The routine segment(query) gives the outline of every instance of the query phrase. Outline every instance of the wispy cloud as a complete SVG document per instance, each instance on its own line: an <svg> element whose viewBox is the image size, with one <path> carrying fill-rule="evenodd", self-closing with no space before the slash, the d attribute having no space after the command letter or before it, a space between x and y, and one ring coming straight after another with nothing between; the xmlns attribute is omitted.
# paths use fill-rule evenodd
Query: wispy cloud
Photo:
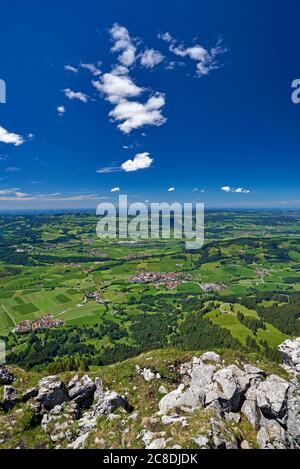
<svg viewBox="0 0 300 469"><path fill-rule="evenodd" d="M70 72L78 74L76 73L78 73L78 69L71 65L68 64L64 66L64 68L65 70Z"/></svg>
<svg viewBox="0 0 300 469"><path fill-rule="evenodd" d="M96 170L97 173L102 174L107 174L121 171L121 168L119 167L112 166L108 166Z"/></svg>
<svg viewBox="0 0 300 469"><path fill-rule="evenodd" d="M221 189L223 192L230 193L238 193L249 194L251 191L249 189L241 188L233 188L229 186L225 186L221 187Z"/></svg>
<svg viewBox="0 0 300 469"><path fill-rule="evenodd" d="M0 192L0 199L4 197L5 198L9 197L22 198L27 196L27 194L22 192L17 188L11 188L7 189L1 189Z"/></svg>
<svg viewBox="0 0 300 469"><path fill-rule="evenodd" d="M100 64L94 65L96 64L86 63L80 63L80 67L84 69L86 69L93 75L97 77L101 75L102 73L99 67Z"/></svg>
<svg viewBox="0 0 300 469"><path fill-rule="evenodd" d="M94 200L98 200L107 199L107 197L95 194L79 194L65 195L60 193L38 194L29 194L21 192L18 188L13 188L11 189L6 189L0 190L0 201L19 201L23 202L30 201L66 201L73 201Z"/></svg>
<svg viewBox="0 0 300 469"><path fill-rule="evenodd" d="M10 172L17 172L21 170L19 167L14 166L10 166L6 168L5 171Z"/></svg>
<svg viewBox="0 0 300 469"><path fill-rule="evenodd" d="M186 46L182 43L178 43L178 40L174 38L168 32L163 34L159 34L158 37L164 41L169 44L169 51L179 57L183 58L187 57L196 62L196 75L199 77L203 76L208 75L214 70L220 68L217 58L228 50L222 45L222 40L219 40L213 48L207 49L199 44L195 44L191 46Z"/></svg>
<svg viewBox="0 0 300 469"><path fill-rule="evenodd" d="M75 92L73 91L69 88L68 88L64 90L65 95L68 99L73 100L75 99L80 100L80 101L85 103L88 102L88 95L82 92Z"/></svg>

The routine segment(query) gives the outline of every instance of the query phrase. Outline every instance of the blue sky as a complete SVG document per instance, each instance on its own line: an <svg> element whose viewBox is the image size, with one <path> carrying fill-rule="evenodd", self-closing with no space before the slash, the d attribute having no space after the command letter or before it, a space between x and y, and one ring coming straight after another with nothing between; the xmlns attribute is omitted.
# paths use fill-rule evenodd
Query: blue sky
<svg viewBox="0 0 300 469"><path fill-rule="evenodd" d="M299 42L300 32L298 25L300 6L298 0L246 0L203 0L125 1L103 2L88 0L84 2L1 0L1 39L0 78L7 83L7 103L0 105L0 208L33 208L94 207L102 200L114 200L119 193L126 193L132 201L203 201L209 207L300 207L299 169L300 143L299 138L300 106L291 102L291 82L300 76Z"/></svg>

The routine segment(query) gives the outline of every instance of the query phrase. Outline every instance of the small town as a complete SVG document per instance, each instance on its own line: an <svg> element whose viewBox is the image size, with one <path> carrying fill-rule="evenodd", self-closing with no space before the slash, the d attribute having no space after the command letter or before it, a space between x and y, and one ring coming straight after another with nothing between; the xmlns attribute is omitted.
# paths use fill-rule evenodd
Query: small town
<svg viewBox="0 0 300 469"><path fill-rule="evenodd" d="M105 303L105 301L103 297L103 293L100 291L95 291L93 292L86 292L84 296L82 301L82 305L86 304L87 303L89 299L93 300L101 304Z"/></svg>
<svg viewBox="0 0 300 469"><path fill-rule="evenodd" d="M173 289L185 281L190 280L190 275L182 273L172 272L142 272L142 273L135 275L130 278L133 283L154 283L155 288L160 288L160 286L164 286L167 289Z"/></svg>
<svg viewBox="0 0 300 469"><path fill-rule="evenodd" d="M44 316L39 319L32 321L28 320L20 322L13 331L13 332L18 333L25 333L33 331L35 331L43 329L48 329L62 326L65 322L61 319L54 319L52 315L47 315L45 316Z"/></svg>

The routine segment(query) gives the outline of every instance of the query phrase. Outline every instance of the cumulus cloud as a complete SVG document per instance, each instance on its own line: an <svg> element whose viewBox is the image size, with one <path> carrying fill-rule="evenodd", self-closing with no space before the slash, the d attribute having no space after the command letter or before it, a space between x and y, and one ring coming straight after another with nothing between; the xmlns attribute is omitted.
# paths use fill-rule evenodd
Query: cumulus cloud
<svg viewBox="0 0 300 469"><path fill-rule="evenodd" d="M121 166L122 169L127 172L133 172L138 170L145 169L149 168L152 164L153 160L148 152L143 152L145 153L136 154L134 158L126 161Z"/></svg>
<svg viewBox="0 0 300 469"><path fill-rule="evenodd" d="M224 186L220 188L222 189L221 190L227 193L240 193L249 194L251 191L249 189L241 188L232 188L229 186Z"/></svg>
<svg viewBox="0 0 300 469"><path fill-rule="evenodd" d="M143 54L137 56L135 44L131 38L127 29L119 24L115 23L110 30L111 37L114 44L110 51L121 53L118 57L119 63L113 66L110 72L103 73L98 80L93 80L92 84L104 97L108 101L114 106L109 114L110 120L118 122L118 127L123 133L128 134L133 130L148 125L152 125L159 126L166 122L166 118L162 114L162 109L165 104L165 95L161 93L155 93L145 101L140 103L140 95L148 90L137 85L129 75L129 67L133 65L137 58L139 57L141 64L145 67L151 68L161 61L163 57L160 52L153 49L146 49Z"/></svg>
<svg viewBox="0 0 300 469"><path fill-rule="evenodd" d="M132 66L136 59L136 49L127 29L117 23L115 23L110 30L111 37L114 44L111 50L114 52L120 52L118 59L121 64L127 67Z"/></svg>
<svg viewBox="0 0 300 469"><path fill-rule="evenodd" d="M130 133L133 129L137 129L146 125L152 125L159 126L165 123L166 119L162 114L162 109L165 104L165 95L161 93L157 93L149 98L146 103L142 103L135 101L130 101L126 99L120 101L109 114L113 121L123 121L117 126L121 131L126 134Z"/></svg>
<svg viewBox="0 0 300 469"><path fill-rule="evenodd" d="M168 190L168 192L174 192L175 191L175 187L169 187Z"/></svg>
<svg viewBox="0 0 300 469"><path fill-rule="evenodd" d="M62 105L61 105L57 107L57 111L59 116L63 116L66 111L64 106Z"/></svg>
<svg viewBox="0 0 300 469"><path fill-rule="evenodd" d="M18 146L22 145L25 141L23 137L21 135L7 131L6 129L1 126L0 127L0 141L1 143L12 144L16 146Z"/></svg>
<svg viewBox="0 0 300 469"><path fill-rule="evenodd" d="M80 101L85 103L88 102L88 95L82 92L75 92L68 88L64 90L65 95L68 99L73 100L75 99L80 100Z"/></svg>
<svg viewBox="0 0 300 469"><path fill-rule="evenodd" d="M101 75L102 73L98 65L87 63L80 63L80 67L84 69L86 69L93 75L97 77Z"/></svg>
<svg viewBox="0 0 300 469"><path fill-rule="evenodd" d="M110 192L115 193L116 192L120 192L120 188L119 187L115 187L111 189Z"/></svg>
<svg viewBox="0 0 300 469"><path fill-rule="evenodd" d="M142 66L146 68L153 68L164 60L164 56L157 50L153 49L146 49L140 56L140 61Z"/></svg>
<svg viewBox="0 0 300 469"><path fill-rule="evenodd" d="M127 76L120 76L113 73L104 73L100 81L93 81L92 83L97 90L103 93L108 101L112 103L118 103L121 99L130 97L137 97L142 93L143 89L135 84L131 78Z"/></svg>
<svg viewBox="0 0 300 469"><path fill-rule="evenodd" d="M78 73L78 69L68 64L69 65L65 65L64 68L67 71L69 71L73 73Z"/></svg>

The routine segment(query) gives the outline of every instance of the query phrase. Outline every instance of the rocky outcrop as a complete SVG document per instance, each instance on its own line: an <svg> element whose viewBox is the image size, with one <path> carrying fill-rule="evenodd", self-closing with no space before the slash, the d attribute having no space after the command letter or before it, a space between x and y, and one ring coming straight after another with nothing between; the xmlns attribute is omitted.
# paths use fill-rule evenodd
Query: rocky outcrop
<svg viewBox="0 0 300 469"><path fill-rule="evenodd" d="M297 449L297 446L291 437L277 421L271 420L270 421L266 420L263 425L258 432L257 436L257 440L258 444L261 449Z"/></svg>
<svg viewBox="0 0 300 469"><path fill-rule="evenodd" d="M68 390L69 398L81 407L86 408L90 407L93 402L94 398L94 394L96 390L96 385L88 375L85 375L80 379L77 374L68 384Z"/></svg>
<svg viewBox="0 0 300 469"><path fill-rule="evenodd" d="M90 433L96 426L99 417L112 414L117 408L122 407L126 410L129 410L129 404L127 398L118 394L114 391L104 389L101 382L97 377L94 382L87 374L80 378L76 375L68 384L68 387L54 376L47 377L40 381L40 386L36 400L36 404L41 404L46 411L43 415L41 424L44 431L50 438L53 443L59 444L63 441L68 441L68 447L74 449L81 448L84 444ZM42 409L37 409L38 413Z"/></svg>
<svg viewBox="0 0 300 469"><path fill-rule="evenodd" d="M99 378L92 379L88 374L75 376L66 384L59 376L47 376L40 381L37 387L25 390L22 385L19 400L15 388L5 384L2 406L6 412L0 417L8 420L2 436L0 431L0 443L7 441L18 418L26 410L26 418L42 427L46 440L51 447L77 449L88 447L110 447L119 444L122 448L135 446L135 439L147 449L165 449L197 447L203 449L249 449L257 447L264 449L300 449L300 384L293 380L287 380L274 374L270 375L256 366L238 361L228 364L215 352L207 352L182 364L163 362L173 374L168 378L162 377L158 383L155 368L138 368L139 377L136 372L128 374L129 382L124 384L125 395L104 387ZM134 394L135 412L125 415L132 410L126 396ZM22 376L15 382L25 385ZM12 408L17 402L20 407L16 410ZM251 431L246 419L253 428Z"/></svg>
<svg viewBox="0 0 300 469"><path fill-rule="evenodd" d="M174 391L164 396L159 404L160 412L164 413L175 407L188 408L192 409L206 407L217 402L223 412L237 412L241 408L244 397L250 385L262 379L264 375L263 371L253 367L242 370L235 365L225 367L220 364L220 357L216 355L206 353L201 358L193 358L191 362L183 365L181 368L181 374L185 376L184 382ZM210 364L206 363L208 355L210 357L209 361L213 361L217 364Z"/></svg>
<svg viewBox="0 0 300 469"><path fill-rule="evenodd" d="M284 364L283 365L284 368L293 375L297 375L300 374L300 337L292 340L290 338L279 345L278 349L282 356Z"/></svg>
<svg viewBox="0 0 300 469"><path fill-rule="evenodd" d="M0 365L0 385L10 385L14 381L14 377L13 375L8 368L4 365Z"/></svg>
<svg viewBox="0 0 300 469"><path fill-rule="evenodd" d="M71 428L74 422L79 418L80 414L79 406L74 402L65 402L61 405L57 405L49 412L44 414L43 419L42 417L41 425L44 431L50 438L53 443L58 443L65 440L70 441L72 440L73 434L71 431Z"/></svg>
<svg viewBox="0 0 300 469"><path fill-rule="evenodd" d="M6 411L10 410L17 402L17 393L15 388L9 385L5 385L4 387L3 394L3 409Z"/></svg>
<svg viewBox="0 0 300 469"><path fill-rule="evenodd" d="M46 410L51 410L56 406L61 404L64 402L69 400L69 396L65 384L61 381L55 376L49 376L42 379L39 383L39 391L36 400L42 404Z"/></svg>
<svg viewBox="0 0 300 469"><path fill-rule="evenodd" d="M129 410L129 406L127 398L118 394L114 391L106 390L103 389L98 391L97 401L94 404L82 417L78 422L79 433L81 437L81 435L89 432L96 427L97 421L99 417L105 415L109 415L114 412L117 408L122 407L126 410Z"/></svg>
<svg viewBox="0 0 300 469"><path fill-rule="evenodd" d="M256 401L259 408L264 417L268 419L282 420L286 416L287 408L287 394L290 387L289 383L283 379L275 375L271 375L264 381L259 384L256 389Z"/></svg>
<svg viewBox="0 0 300 469"><path fill-rule="evenodd" d="M34 387L27 390L23 393L22 398L21 397L22 402L26 402L32 398L36 397L38 395L38 391L39 392L37 387Z"/></svg>
<svg viewBox="0 0 300 469"><path fill-rule="evenodd" d="M199 358L195 358L181 366L182 383L177 388L163 397L159 403L159 415L166 415L175 409L192 412L196 409L205 408L211 410L218 419L212 423L210 433L196 439L200 447L221 448L233 448L238 446L232 437L224 441L218 435L224 435L229 430L224 427L224 421L231 421L238 424L243 414L257 431L257 443L262 448L300 448L300 387L294 383L285 380L276 375L267 376L264 371L249 364L244 364L242 369L235 365L225 366L217 356L206 353Z"/></svg>

